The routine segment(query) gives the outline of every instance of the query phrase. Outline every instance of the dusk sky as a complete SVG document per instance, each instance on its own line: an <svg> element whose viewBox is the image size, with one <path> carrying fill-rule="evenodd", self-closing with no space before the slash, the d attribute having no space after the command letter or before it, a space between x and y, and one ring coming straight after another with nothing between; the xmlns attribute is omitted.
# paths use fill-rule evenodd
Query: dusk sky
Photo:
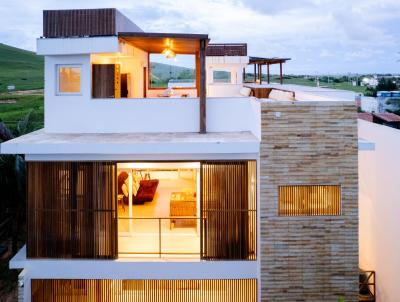
<svg viewBox="0 0 400 302"><path fill-rule="evenodd" d="M372 73L400 73L400 0L365 0L361 1L343 0L279 0L274 1L264 0L245 1L233 0L216 0L212 1L178 0L131 1L115 0L111 1L93 0L78 1L72 0L16 0L10 1L0 0L0 42L25 49L35 50L36 38L42 35L42 9L90 8L113 7L117 8L145 31L162 32L208 33L212 42L248 42L248 55L272 57L289 57L293 59L285 65L285 73L306 74Z"/></svg>

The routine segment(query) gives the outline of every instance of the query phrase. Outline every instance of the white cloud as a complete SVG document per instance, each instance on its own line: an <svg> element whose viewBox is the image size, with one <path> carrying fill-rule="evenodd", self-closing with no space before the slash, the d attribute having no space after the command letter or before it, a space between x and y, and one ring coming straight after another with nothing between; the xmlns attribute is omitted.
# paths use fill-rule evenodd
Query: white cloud
<svg viewBox="0 0 400 302"><path fill-rule="evenodd" d="M400 34L400 2L396 0L366 0L360 1L336 0L284 0L276 1L254 0L174 0L132 1L114 0L111 5L120 10L146 31L173 32L189 32L208 33L212 42L248 42L249 55L291 57L292 59L285 67L285 72L302 73L389 72L400 72L400 63L396 63L398 58ZM55 1L45 0L28 1L16 0L0 5L0 42L34 50L35 38L41 35L42 9L50 9L110 7L110 1L101 0L73 1L59 0Z"/></svg>

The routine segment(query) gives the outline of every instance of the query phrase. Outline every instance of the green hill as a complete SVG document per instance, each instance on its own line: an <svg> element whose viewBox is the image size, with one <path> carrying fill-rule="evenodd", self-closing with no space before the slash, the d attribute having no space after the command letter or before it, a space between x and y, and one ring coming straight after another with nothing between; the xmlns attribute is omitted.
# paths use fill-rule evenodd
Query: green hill
<svg viewBox="0 0 400 302"><path fill-rule="evenodd" d="M28 51L13 47L0 43L0 92L7 91L7 85L15 85L16 90L42 89L44 85L43 75L44 61L42 56L38 56L34 52Z"/></svg>
<svg viewBox="0 0 400 302"><path fill-rule="evenodd" d="M168 82L170 79L179 80L186 80L190 79L195 80L195 73L194 69L190 68L166 64L155 62L150 62L150 68L151 72L150 74L151 84L153 88L158 87L166 87Z"/></svg>

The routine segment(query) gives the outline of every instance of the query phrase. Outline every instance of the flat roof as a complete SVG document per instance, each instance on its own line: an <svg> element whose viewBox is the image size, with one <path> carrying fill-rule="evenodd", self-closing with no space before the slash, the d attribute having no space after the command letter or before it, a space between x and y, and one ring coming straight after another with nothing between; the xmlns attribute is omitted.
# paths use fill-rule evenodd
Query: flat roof
<svg viewBox="0 0 400 302"><path fill-rule="evenodd" d="M250 132L208 132L204 134L196 133L98 133L48 133L41 129L5 142L0 145L0 153L5 154L91 154L172 154L196 154L235 153L259 153L259 139Z"/></svg>

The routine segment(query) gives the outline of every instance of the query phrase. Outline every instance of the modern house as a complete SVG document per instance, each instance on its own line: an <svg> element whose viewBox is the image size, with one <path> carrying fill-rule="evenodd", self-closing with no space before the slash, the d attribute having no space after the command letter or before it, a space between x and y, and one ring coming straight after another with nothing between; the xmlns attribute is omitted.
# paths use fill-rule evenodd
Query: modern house
<svg viewBox="0 0 400 302"><path fill-rule="evenodd" d="M207 34L146 33L115 9L43 11L43 36L37 40L37 53L45 56L45 128L1 144L1 154L25 154L27 173L27 243L10 262L10 268L20 269L20 293L24 301L225 301L336 301L342 296L348 301L358 301L358 163L357 113L355 102L303 94L262 83L261 72L262 65L281 64L287 59L249 58L245 44L212 45ZM182 87L174 86L156 87L151 61L155 53L168 57L191 54L195 64L193 87ZM243 84L243 68L253 63L260 83Z"/></svg>

